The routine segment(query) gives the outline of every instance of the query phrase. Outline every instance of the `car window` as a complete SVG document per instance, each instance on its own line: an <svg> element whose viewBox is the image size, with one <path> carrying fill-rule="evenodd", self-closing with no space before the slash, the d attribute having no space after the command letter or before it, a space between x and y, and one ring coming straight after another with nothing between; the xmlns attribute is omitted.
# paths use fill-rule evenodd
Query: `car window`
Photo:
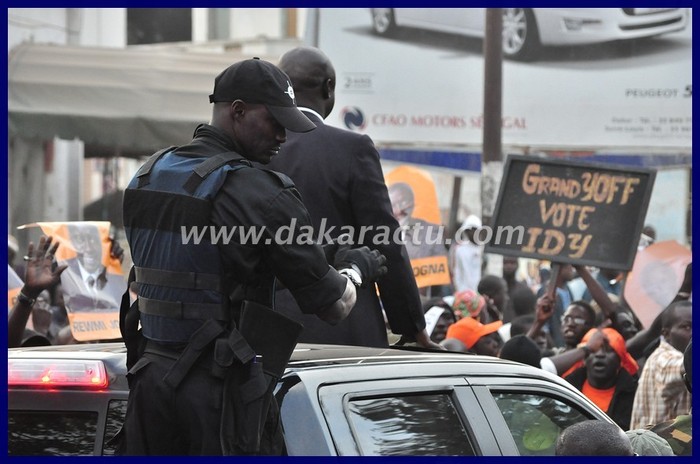
<svg viewBox="0 0 700 464"><path fill-rule="evenodd" d="M555 444L560 432L570 425L588 419L583 413L574 407L555 398L529 393L495 393L493 396L509 428L521 455L554 455Z"/></svg>
<svg viewBox="0 0 700 464"><path fill-rule="evenodd" d="M94 450L98 416L98 412L52 411L9 411L8 418L8 454L19 456L54 455L92 455Z"/></svg>
<svg viewBox="0 0 700 464"><path fill-rule="evenodd" d="M358 446L362 455L390 456L395 455L474 455L474 449L449 393L432 393L426 394L364 398L356 398L349 401L348 414Z"/></svg>
<svg viewBox="0 0 700 464"><path fill-rule="evenodd" d="M114 400L109 402L107 414L102 455L114 455L116 452L118 443L115 439L115 437L120 430L125 418L127 403L125 400Z"/></svg>

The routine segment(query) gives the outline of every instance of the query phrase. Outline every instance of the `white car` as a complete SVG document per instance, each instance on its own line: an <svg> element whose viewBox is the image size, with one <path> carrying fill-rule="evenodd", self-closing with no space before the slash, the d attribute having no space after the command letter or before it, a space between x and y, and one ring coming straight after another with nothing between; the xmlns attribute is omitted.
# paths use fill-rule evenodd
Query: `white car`
<svg viewBox="0 0 700 464"><path fill-rule="evenodd" d="M293 456L533 456L554 455L556 439L563 429L577 422L592 419L613 423L611 419L570 383L541 369L492 357L406 347L378 348L298 344L274 394L280 407L279 418L284 434L286 455ZM8 456L114 455L117 447L115 437L123 422L127 407L126 351L123 342L8 349L8 388L7 392Z"/></svg>
<svg viewBox="0 0 700 464"><path fill-rule="evenodd" d="M566 9L540 8L503 8L503 55L507 58L524 61L535 59L541 46L589 44L650 37L682 30L687 26L689 14L688 8L588 8ZM373 31L380 35L391 35L399 27L405 26L482 38L485 27L485 8L372 8L371 12Z"/></svg>

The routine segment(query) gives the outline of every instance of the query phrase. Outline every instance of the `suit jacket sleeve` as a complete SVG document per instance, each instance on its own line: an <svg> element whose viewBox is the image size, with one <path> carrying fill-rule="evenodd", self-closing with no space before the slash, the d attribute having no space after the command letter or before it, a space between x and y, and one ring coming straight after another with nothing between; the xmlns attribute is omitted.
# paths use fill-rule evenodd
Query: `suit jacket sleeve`
<svg viewBox="0 0 700 464"><path fill-rule="evenodd" d="M366 226L368 231L361 242L371 248L376 248L386 256L389 272L377 282L382 304L392 332L410 337L425 328L424 314L417 286L406 248L403 244L394 242L395 233L399 226L391 211L391 204L382 171L378 153L369 136L363 136L357 144L350 168L354 173L350 177L353 181L350 186L352 210L357 225ZM387 237L386 230L391 231Z"/></svg>

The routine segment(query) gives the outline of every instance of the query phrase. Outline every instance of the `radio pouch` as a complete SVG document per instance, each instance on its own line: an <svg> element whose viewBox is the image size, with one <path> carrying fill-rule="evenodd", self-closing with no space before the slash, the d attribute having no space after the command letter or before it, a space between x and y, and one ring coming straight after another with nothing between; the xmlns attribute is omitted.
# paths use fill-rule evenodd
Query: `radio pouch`
<svg viewBox="0 0 700 464"><path fill-rule="evenodd" d="M280 420L273 394L277 381L281 377L295 347L303 326L295 321L260 304L247 300L242 304L238 328L238 332L255 354L254 358L247 361L242 359L243 364L223 361L226 357L220 354L227 350L217 350L217 364L231 364L224 379L224 395L220 429L223 455L246 455L271 452L275 447L267 439L274 441L275 437L264 437L266 423ZM239 344L226 340L226 344L229 349ZM270 428L279 430L278 425L270 423Z"/></svg>
<svg viewBox="0 0 700 464"><path fill-rule="evenodd" d="M258 303L246 300L242 304L239 326L239 330L249 345L257 355L262 357L263 370L267 374L279 379L283 373L296 345L298 339L303 329L303 325L284 315Z"/></svg>

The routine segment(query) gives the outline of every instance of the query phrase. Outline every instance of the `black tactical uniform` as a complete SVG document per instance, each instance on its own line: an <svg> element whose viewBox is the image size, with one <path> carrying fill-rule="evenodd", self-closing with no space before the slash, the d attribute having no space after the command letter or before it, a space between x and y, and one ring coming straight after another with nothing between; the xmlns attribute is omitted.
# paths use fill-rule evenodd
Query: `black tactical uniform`
<svg viewBox="0 0 700 464"><path fill-rule="evenodd" d="M138 310L123 303L122 330L129 352L130 395L124 427L124 453L156 455L185 454L203 455L280 453L281 441L275 422L276 404L269 404L272 385L266 368L276 363L277 374L286 360L261 358L260 352L245 332L240 310L244 301L271 306L275 277L290 290L306 313L318 313L341 298L349 281L328 265L322 247L294 241L311 221L295 187L285 175L255 168L240 154L238 144L224 131L209 125L200 125L189 145L156 153L135 176L125 193L124 221L133 259L138 296ZM215 94L226 84L250 95L234 98L265 105L278 122L290 130L312 130L312 122L296 120L293 92L282 71L260 60L248 60L227 69L216 79ZM256 326L255 335L269 345L295 343L294 328L282 330L257 307L244 317ZM259 441L268 406L266 432L274 439ZM135 316L140 319L143 339L135 335ZM269 95L256 100L260 91ZM245 67L245 75L233 75Z"/></svg>

